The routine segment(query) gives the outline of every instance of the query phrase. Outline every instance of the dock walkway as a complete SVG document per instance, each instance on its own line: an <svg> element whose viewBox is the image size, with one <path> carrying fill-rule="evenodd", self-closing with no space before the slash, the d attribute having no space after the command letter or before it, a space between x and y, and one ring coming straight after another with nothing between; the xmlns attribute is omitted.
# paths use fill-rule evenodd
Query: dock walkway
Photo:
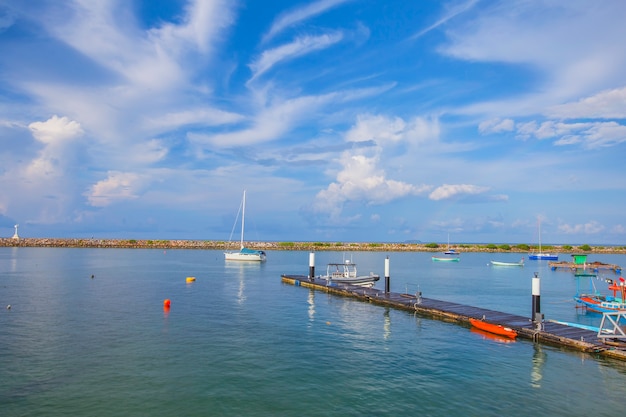
<svg viewBox="0 0 626 417"><path fill-rule="evenodd" d="M563 269L568 269L575 272L579 270L590 271L597 273L603 271L611 271L617 274L620 274L622 270L621 266L614 264L610 264L598 262L594 262L581 264L572 262L560 261L553 261L548 263L552 270Z"/></svg>
<svg viewBox="0 0 626 417"><path fill-rule="evenodd" d="M512 328L518 332L518 337L529 339L537 342L570 348L576 350L611 358L626 361L626 345L619 344L615 346L604 343L598 337L597 332L547 321L542 322L539 331L530 318L477 307L423 297L419 294L396 293L392 292L387 293L379 289L362 287L344 284L326 285L326 281L312 279L304 275L282 275L282 282L355 299L380 305L415 312L422 315L445 321L469 325L469 318L482 319L487 322Z"/></svg>

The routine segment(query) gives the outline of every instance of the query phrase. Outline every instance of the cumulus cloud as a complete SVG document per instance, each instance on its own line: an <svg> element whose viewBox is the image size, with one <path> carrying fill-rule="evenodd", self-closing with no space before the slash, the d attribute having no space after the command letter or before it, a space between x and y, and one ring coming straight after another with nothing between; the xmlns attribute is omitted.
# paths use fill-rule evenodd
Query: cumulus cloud
<svg viewBox="0 0 626 417"><path fill-rule="evenodd" d="M568 234L597 234L602 232L606 229L603 225L596 221L591 221L584 224L578 224L572 225L566 224L562 224L558 226L558 230L563 233Z"/></svg>
<svg viewBox="0 0 626 417"><path fill-rule="evenodd" d="M66 117L59 117L55 115L46 121L42 122L33 122L28 126L34 138L44 145L37 157L30 162L26 167L24 174L28 181L33 182L41 181L48 177L48 178L60 175L65 171L66 166L72 159L75 149L69 149L70 144L84 133L79 123L72 121Z"/></svg>
<svg viewBox="0 0 626 417"><path fill-rule="evenodd" d="M582 143L585 148L591 149L614 146L626 142L626 126L620 124L616 122L596 122L572 123L549 121L538 123L534 121L519 123L516 127L517 131L517 137L521 139L528 139L532 137L540 140L553 139L555 145L563 146Z"/></svg>
<svg viewBox="0 0 626 417"><path fill-rule="evenodd" d="M378 144L382 146L395 143L409 143L414 145L418 143L438 140L440 133L440 127L438 119L434 118L415 117L408 122L399 117L391 117L384 115L363 114L358 116L356 123L346 134L346 140L356 142L369 140L373 140Z"/></svg>
<svg viewBox="0 0 626 417"><path fill-rule="evenodd" d="M110 171L106 179L99 181L90 187L90 188L85 194L90 205L96 207L104 207L110 205L115 202L127 200L132 200L137 198L140 191L143 187L143 180L141 176L135 173L127 172Z"/></svg>
<svg viewBox="0 0 626 417"><path fill-rule="evenodd" d="M483 187L474 185L464 184L445 184L438 187L429 194L429 199L434 200L443 200L463 197L464 196L470 196L483 194L489 191L489 187Z"/></svg>
<svg viewBox="0 0 626 417"><path fill-rule="evenodd" d="M313 208L315 212L328 214L332 220L339 220L345 204L352 202L370 205L375 204L384 204L403 197L420 195L429 192L431 187L427 185L415 185L406 182L388 178L385 170L380 167L382 154L391 147L404 145L426 140L436 140L438 136L438 122L417 118L408 123L401 118L367 114L358 116L355 125L344 134L345 140L351 142L372 142L374 146L353 148L343 152L337 162L341 168L336 174L335 180L325 189L319 192L316 196Z"/></svg>
<svg viewBox="0 0 626 417"><path fill-rule="evenodd" d="M330 184L326 189L319 192L316 196L314 207L314 211L330 214L331 219L337 220L341 214L344 204L348 202L359 202L365 204L384 204L396 199L410 195L419 195L429 190L429 186L418 186L386 178L385 172L377 166L379 162L378 157L367 157L363 155L353 155L348 152L344 152L339 162L343 168L337 175L336 181Z"/></svg>
<svg viewBox="0 0 626 417"><path fill-rule="evenodd" d="M44 122L32 122L29 126L34 138L43 143L49 145L54 145L72 140L80 136L84 133L79 123L72 121L66 117L59 117L54 114L51 118Z"/></svg>

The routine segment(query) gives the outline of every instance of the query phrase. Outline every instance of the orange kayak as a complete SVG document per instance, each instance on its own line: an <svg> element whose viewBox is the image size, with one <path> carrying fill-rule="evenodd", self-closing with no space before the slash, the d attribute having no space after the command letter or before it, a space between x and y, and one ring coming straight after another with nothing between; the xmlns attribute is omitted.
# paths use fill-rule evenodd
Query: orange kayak
<svg viewBox="0 0 626 417"><path fill-rule="evenodd" d="M511 328L485 322L481 320L470 318L469 320L472 326L485 331L515 339L517 335L517 332Z"/></svg>

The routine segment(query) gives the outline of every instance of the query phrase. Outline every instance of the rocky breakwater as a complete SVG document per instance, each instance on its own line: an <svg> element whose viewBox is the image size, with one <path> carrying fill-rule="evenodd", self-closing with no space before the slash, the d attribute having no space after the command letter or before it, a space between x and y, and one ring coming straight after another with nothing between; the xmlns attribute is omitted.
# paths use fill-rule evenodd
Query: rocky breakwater
<svg viewBox="0 0 626 417"><path fill-rule="evenodd" d="M47 238L0 238L0 247L49 247L72 248L125 248L148 249L188 249L237 250L240 242L232 242L208 240L147 240L125 239L111 239ZM412 243L330 242L246 242L246 246L252 249L269 251L273 250L304 251L342 251L417 252L442 252L446 246L442 244L428 243ZM526 245L460 244L454 248L462 253L473 252L498 253L519 253L522 257L534 249ZM590 247L586 245L585 249L568 246L551 246L549 251L561 254L564 258L573 253L602 254L626 254L626 247Z"/></svg>

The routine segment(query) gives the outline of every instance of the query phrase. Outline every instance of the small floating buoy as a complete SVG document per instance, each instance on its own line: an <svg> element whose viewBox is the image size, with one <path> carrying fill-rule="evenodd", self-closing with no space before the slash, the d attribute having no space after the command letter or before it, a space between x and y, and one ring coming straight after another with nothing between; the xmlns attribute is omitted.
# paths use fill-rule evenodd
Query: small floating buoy
<svg viewBox="0 0 626 417"><path fill-rule="evenodd" d="M332 323L329 321L327 321L326 324L329 325Z"/></svg>
<svg viewBox="0 0 626 417"><path fill-rule="evenodd" d="M93 273L91 276L91 279L94 279L95 277L95 276Z"/></svg>
<svg viewBox="0 0 626 417"><path fill-rule="evenodd" d="M169 309L171 304L171 303L170 299L165 299L163 305L164 309Z"/></svg>
<svg viewBox="0 0 626 417"><path fill-rule="evenodd" d="M6 309L9 310L11 309L11 305L9 305L11 304L7 305Z"/></svg>
<svg viewBox="0 0 626 417"><path fill-rule="evenodd" d="M194 277L187 277L186 280L187 283L190 283L195 281L197 279Z"/></svg>

